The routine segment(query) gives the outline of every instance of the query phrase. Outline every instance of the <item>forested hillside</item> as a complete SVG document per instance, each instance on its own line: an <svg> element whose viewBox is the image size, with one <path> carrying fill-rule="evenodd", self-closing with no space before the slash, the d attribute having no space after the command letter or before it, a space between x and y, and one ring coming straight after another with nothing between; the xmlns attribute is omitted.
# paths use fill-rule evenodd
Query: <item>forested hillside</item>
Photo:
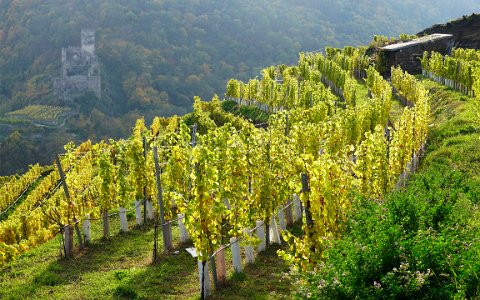
<svg viewBox="0 0 480 300"><path fill-rule="evenodd" d="M65 127L53 129L9 126L0 128L0 141L6 141L0 148L0 157L16 155L15 163L8 165L0 160L0 173L5 174L22 170L29 162L51 162L51 155L69 140L97 139L126 136L138 117L143 116L150 120L156 115L184 114L190 110L194 94L208 99L213 93L223 94L226 79L234 77L244 80L256 76L261 68L279 63L290 64L296 61L298 52L322 49L326 46L358 45L367 43L374 34L394 35L416 32L429 24L441 22L480 9L480 3L470 0L457 1L454 5L445 0L439 1L433 6L430 1L364 1L360 2L323 0L289 1L222 1L214 0L192 1L112 1L63 1L57 0L35 1L1 1L0 2L0 115L21 109L32 104L62 105L52 94L52 79L60 74L60 53L62 47L79 44L80 29L88 27L96 30L97 52L101 61L103 99L99 102L90 94L76 101L81 108L79 115L66 121Z"/></svg>

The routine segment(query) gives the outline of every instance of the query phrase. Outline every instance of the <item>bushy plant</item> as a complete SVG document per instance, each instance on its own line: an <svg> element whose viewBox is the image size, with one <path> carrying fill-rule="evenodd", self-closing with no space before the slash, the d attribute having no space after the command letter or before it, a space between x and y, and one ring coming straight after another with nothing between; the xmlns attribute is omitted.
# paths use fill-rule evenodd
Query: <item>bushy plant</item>
<svg viewBox="0 0 480 300"><path fill-rule="evenodd" d="M460 298L476 299L480 294L480 211L478 207L478 181L458 171L436 168L417 176L406 191L393 193L382 203L376 203L366 199L359 199L351 212L346 231L341 239L332 243L325 253L323 261L311 272L294 274L298 281L296 296L300 298L322 299L447 299Z"/></svg>

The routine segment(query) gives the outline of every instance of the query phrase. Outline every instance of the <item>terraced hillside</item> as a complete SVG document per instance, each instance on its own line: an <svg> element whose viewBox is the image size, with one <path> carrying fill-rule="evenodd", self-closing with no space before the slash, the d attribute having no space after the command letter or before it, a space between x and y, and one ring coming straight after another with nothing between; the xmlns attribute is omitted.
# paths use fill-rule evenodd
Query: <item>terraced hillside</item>
<svg viewBox="0 0 480 300"><path fill-rule="evenodd" d="M8 299L23 298L189 298L208 295L216 287L213 298L349 298L374 296L380 298L476 298L480 288L478 194L478 157L475 145L479 139L477 101L467 89L454 90L423 77L416 78L398 69L392 70L392 81L388 82L365 60L363 48L345 48L327 52L326 56L316 53L302 53L297 66L274 66L262 70L262 78L243 82L233 79L227 83L226 99L205 102L195 99L192 113L182 117L156 118L148 128L142 119L138 121L129 139L97 143L86 142L78 147L69 144L54 166L20 198L11 197L3 202L18 201L9 216L0 222L1 296ZM184 249L195 246L197 257L193 259ZM6 178L4 186L18 184ZM437 70L429 68L429 77ZM475 80L471 89L478 91Z"/></svg>

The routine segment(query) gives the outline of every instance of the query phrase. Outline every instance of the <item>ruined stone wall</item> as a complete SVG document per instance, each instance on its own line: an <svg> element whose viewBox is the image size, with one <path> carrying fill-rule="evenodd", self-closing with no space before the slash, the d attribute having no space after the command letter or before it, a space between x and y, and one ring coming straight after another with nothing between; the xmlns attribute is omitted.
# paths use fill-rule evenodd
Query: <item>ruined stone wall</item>
<svg viewBox="0 0 480 300"><path fill-rule="evenodd" d="M86 53L87 53L92 56L95 56L95 31L88 29L82 29L81 32L81 50Z"/></svg>
<svg viewBox="0 0 480 300"><path fill-rule="evenodd" d="M54 93L64 101L69 101L90 91L94 92L97 98L101 99L101 80L98 60L95 51L95 32L91 30L82 30L81 35L81 47L70 46L66 48L62 48L62 73L60 78L55 78L53 83Z"/></svg>

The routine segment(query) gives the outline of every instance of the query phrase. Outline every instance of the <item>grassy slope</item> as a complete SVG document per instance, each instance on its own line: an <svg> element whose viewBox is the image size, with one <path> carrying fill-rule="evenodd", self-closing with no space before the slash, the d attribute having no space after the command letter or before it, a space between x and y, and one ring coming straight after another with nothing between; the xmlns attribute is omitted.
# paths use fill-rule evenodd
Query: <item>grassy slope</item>
<svg viewBox="0 0 480 300"><path fill-rule="evenodd" d="M255 124L265 123L269 121L268 120L270 114L252 106L242 106L238 105L233 101L228 100L222 102L222 108L226 111L238 116L241 116L247 120L248 120Z"/></svg>
<svg viewBox="0 0 480 300"><path fill-rule="evenodd" d="M454 170L457 170L471 177L471 179L480 180L480 153L478 150L478 146L480 139L480 123L477 104L469 97L427 79L422 82L430 89L432 96L432 101L433 121L429 138L428 154L424 161L423 165L424 169L439 167L448 167Z"/></svg>
<svg viewBox="0 0 480 300"><path fill-rule="evenodd" d="M86 251L77 252L74 259L66 260L58 260L59 246L59 239L57 238L21 256L15 261L8 264L0 273L0 299L103 299L107 298L120 299L184 299L197 298L198 292L197 262L179 245L175 245L180 252L176 255L164 255L152 264L153 238L153 229L136 228L127 233L116 233L119 226L119 219L111 219L112 237L107 241L101 239L101 225L100 220L92 224L92 242ZM290 293L290 281L281 278L283 273L288 271L288 267L276 255L277 247L273 246L266 252L260 255L253 266L245 267L245 274L234 275L230 264L227 268L230 278L225 288L213 297L220 299L243 299L255 297L260 299L277 298ZM174 240L178 240L178 229L174 227ZM232 256L227 251L227 260ZM133 220L129 226L134 227Z"/></svg>

